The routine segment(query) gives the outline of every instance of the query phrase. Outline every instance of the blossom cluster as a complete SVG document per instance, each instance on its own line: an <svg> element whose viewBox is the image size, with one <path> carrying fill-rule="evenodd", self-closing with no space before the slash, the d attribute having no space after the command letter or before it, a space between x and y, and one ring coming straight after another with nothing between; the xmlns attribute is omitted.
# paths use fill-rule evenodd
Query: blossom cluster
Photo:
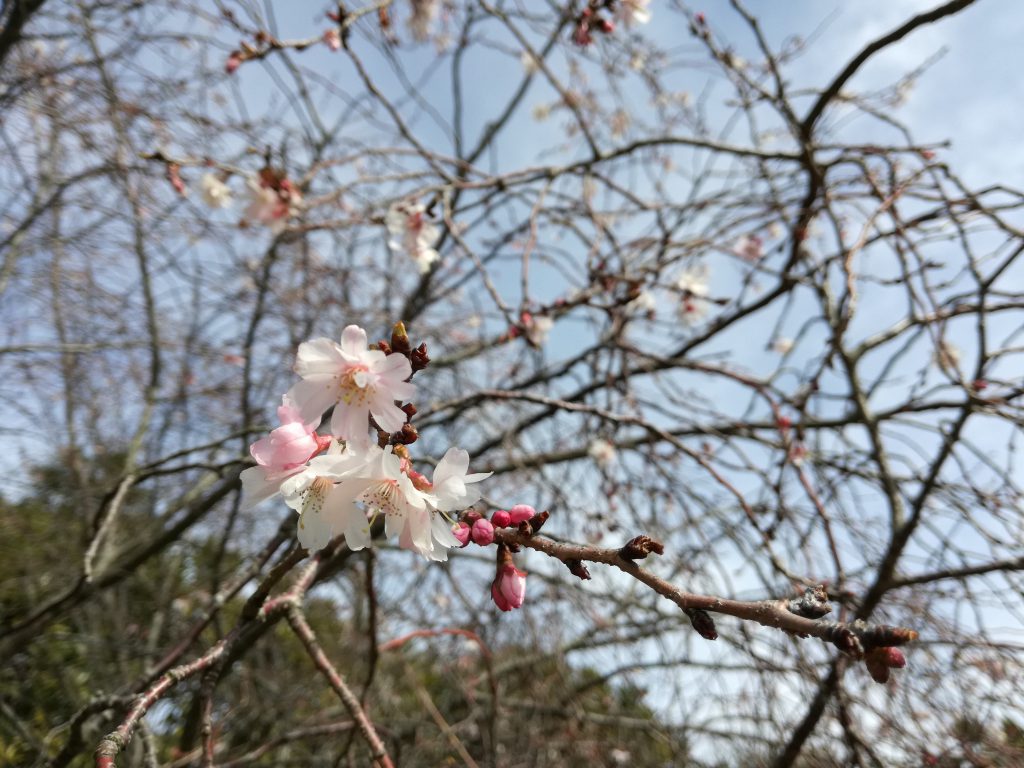
<svg viewBox="0 0 1024 768"><path fill-rule="evenodd" d="M416 409L410 402L417 390L409 379L429 362L424 345L412 350L403 326L398 324L390 345L382 343L380 348L369 347L365 330L353 324L345 328L339 343L323 337L300 344L294 371L301 377L283 398L278 414L281 425L251 445L250 452L257 465L242 472L243 493L247 507L278 495L299 514L298 541L311 551L320 549L342 534L350 550L360 550L370 545L372 521L382 516L386 536L398 536L400 545L433 560L447 560L447 550L461 543L452 530L452 514L472 506L482 495L475 485L491 473L468 473L469 453L452 446L434 468L432 480L415 470L406 444L416 439L407 419ZM317 429L330 409L329 435L319 434ZM370 439L371 425L378 439Z"/></svg>

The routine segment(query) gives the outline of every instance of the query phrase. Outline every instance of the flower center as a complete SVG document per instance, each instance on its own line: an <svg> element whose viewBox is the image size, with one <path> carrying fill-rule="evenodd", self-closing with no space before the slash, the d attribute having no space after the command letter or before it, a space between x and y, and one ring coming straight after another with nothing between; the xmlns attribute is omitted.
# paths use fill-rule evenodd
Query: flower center
<svg viewBox="0 0 1024 768"><path fill-rule="evenodd" d="M300 518L299 523L300 527L304 527L303 518L308 513L318 514L322 511L324 503L328 494L333 487L333 483L330 479L318 476L312 482L302 493L302 501L300 511Z"/></svg>
<svg viewBox="0 0 1024 768"><path fill-rule="evenodd" d="M372 385L372 380L367 366L354 366L338 378L339 392L338 400L346 405L367 406L375 393L375 389Z"/></svg>
<svg viewBox="0 0 1024 768"><path fill-rule="evenodd" d="M401 503L402 495L396 480L384 480L370 487L361 495L361 499L373 514L382 513L386 515L401 515L403 511Z"/></svg>

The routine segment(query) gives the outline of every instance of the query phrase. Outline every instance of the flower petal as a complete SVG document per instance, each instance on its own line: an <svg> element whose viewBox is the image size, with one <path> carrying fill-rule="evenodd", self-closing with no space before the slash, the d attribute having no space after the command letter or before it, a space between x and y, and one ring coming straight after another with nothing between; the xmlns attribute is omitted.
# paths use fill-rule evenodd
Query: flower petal
<svg viewBox="0 0 1024 768"><path fill-rule="evenodd" d="M332 378L325 381L321 380L302 380L293 385L287 395L295 404L299 411L301 421L306 424L319 421L323 415L338 399L338 392L336 380Z"/></svg>
<svg viewBox="0 0 1024 768"><path fill-rule="evenodd" d="M341 351L350 356L360 358L368 349L368 342L365 330L356 325L349 325L344 329L341 339Z"/></svg>
<svg viewBox="0 0 1024 768"><path fill-rule="evenodd" d="M319 375L336 375L344 362L338 344L330 339L322 337L299 344L294 371L302 378Z"/></svg>

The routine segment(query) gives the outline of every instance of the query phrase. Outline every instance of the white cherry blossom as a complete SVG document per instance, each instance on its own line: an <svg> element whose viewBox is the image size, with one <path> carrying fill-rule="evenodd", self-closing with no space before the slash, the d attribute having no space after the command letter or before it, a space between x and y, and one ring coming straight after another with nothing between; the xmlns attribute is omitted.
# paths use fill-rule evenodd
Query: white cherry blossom
<svg viewBox="0 0 1024 768"><path fill-rule="evenodd" d="M205 173L200 182L202 198L205 204L212 208L225 208L230 206L233 201L231 188L213 173Z"/></svg>
<svg viewBox="0 0 1024 768"><path fill-rule="evenodd" d="M302 378L287 394L300 410L303 420L316 419L334 405L330 432L339 439L361 445L369 444L368 419L371 415L378 426L388 432L400 431L406 420L406 415L393 401L408 401L415 395L416 387L405 380L413 374L408 358L396 353L385 355L383 351L368 348L366 332L355 324L344 328L340 344L324 337L300 344L294 371Z"/></svg>
<svg viewBox="0 0 1024 768"><path fill-rule="evenodd" d="M429 272L433 263L438 260L439 255L433 247L439 236L439 230L431 221L424 216L425 206L418 204L399 203L391 206L384 219L390 236L388 244L393 251L405 253L416 263L421 274Z"/></svg>
<svg viewBox="0 0 1024 768"><path fill-rule="evenodd" d="M492 472L467 474L469 463L469 453L463 449L451 447L434 469L432 486L433 506L444 513L464 510L479 500L482 494L477 488L467 488L467 485L477 483L491 476Z"/></svg>

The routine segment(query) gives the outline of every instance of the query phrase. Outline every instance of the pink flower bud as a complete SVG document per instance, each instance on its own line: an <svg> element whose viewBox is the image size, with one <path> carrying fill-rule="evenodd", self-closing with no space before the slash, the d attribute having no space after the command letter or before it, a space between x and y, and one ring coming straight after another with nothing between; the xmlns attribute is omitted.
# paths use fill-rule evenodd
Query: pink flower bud
<svg viewBox="0 0 1024 768"><path fill-rule="evenodd" d="M536 510L531 506L523 504L512 506L509 511L511 525L517 525L522 522L528 521L536 515Z"/></svg>
<svg viewBox="0 0 1024 768"><path fill-rule="evenodd" d="M461 547L466 547L469 543L471 531L470 527L466 523L459 522L452 526L452 532L455 537L460 543Z"/></svg>
<svg viewBox="0 0 1024 768"><path fill-rule="evenodd" d="M881 654L887 667L892 668L904 668L906 665L906 659L902 651L895 647L886 647L881 650Z"/></svg>
<svg viewBox="0 0 1024 768"><path fill-rule="evenodd" d="M491 522L485 519L479 519L473 525L471 531L472 540L478 545L483 546L489 546L494 540L494 527Z"/></svg>
<svg viewBox="0 0 1024 768"><path fill-rule="evenodd" d="M340 34L337 28L331 28L326 31L323 36L324 41L331 51L336 51L340 50L342 42L341 39Z"/></svg>
<svg viewBox="0 0 1024 768"><path fill-rule="evenodd" d="M242 61L240 51L233 51L229 56L225 64L225 72L229 75L233 74L239 67Z"/></svg>
<svg viewBox="0 0 1024 768"><path fill-rule="evenodd" d="M518 570L512 563L508 562L498 566L497 574L491 586L492 599L501 611L508 611L520 608L524 602L525 594L526 573Z"/></svg>
<svg viewBox="0 0 1024 768"><path fill-rule="evenodd" d="M508 527L511 523L511 517L509 512L504 510L497 510L492 515L491 521L494 527L502 527L500 528Z"/></svg>

